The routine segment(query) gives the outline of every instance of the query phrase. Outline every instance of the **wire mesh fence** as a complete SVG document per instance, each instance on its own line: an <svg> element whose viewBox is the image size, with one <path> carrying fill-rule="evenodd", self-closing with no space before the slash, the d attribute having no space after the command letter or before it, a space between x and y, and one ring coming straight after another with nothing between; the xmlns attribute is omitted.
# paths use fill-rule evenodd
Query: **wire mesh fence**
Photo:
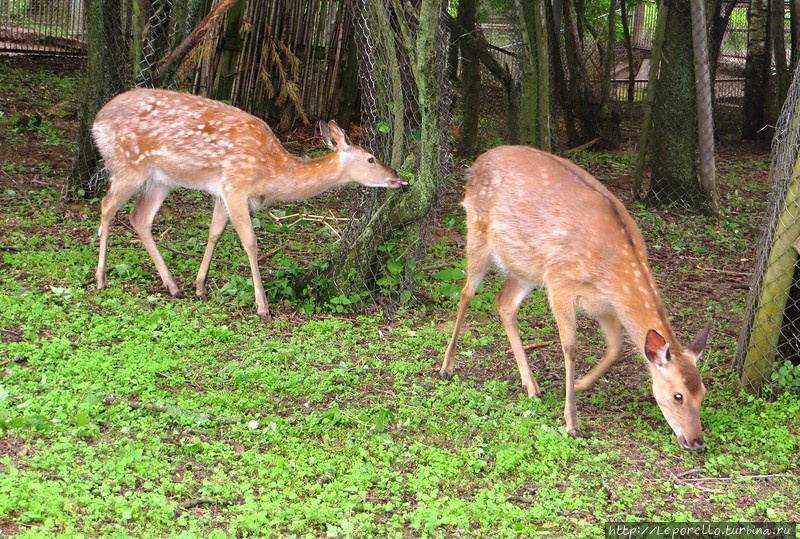
<svg viewBox="0 0 800 539"><path fill-rule="evenodd" d="M755 393L779 392L800 387L800 265L798 255L800 248L800 106L800 71L796 71L773 141L770 175L771 186L768 207L757 251L753 275L744 323L739 341L736 363L743 388Z"/></svg>
<svg viewBox="0 0 800 539"><path fill-rule="evenodd" d="M85 55L83 0L0 0L0 52L38 53L68 55Z"/></svg>

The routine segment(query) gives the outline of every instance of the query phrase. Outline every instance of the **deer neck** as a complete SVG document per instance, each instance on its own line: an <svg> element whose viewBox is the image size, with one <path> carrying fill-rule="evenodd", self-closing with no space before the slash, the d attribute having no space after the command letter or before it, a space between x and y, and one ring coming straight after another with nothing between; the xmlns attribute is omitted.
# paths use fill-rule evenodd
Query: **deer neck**
<svg viewBox="0 0 800 539"><path fill-rule="evenodd" d="M645 337L651 328L661 334L670 345L671 350L680 351L681 347L675 336L662 299L654 278L646 263L638 264L638 269L633 267L633 263L627 266L633 269L628 274L633 279L623 279L617 282L613 296L615 305L615 310L623 326L639 351L644 350Z"/></svg>
<svg viewBox="0 0 800 539"><path fill-rule="evenodd" d="M342 168L336 151L322 157L316 158L303 158L294 156L286 152L279 162L275 162L262 173L262 177L266 182L266 191L261 194L265 201L290 201L306 199L315 196L340 185L347 183L342 177ZM282 181L272 181L278 179L278 175Z"/></svg>

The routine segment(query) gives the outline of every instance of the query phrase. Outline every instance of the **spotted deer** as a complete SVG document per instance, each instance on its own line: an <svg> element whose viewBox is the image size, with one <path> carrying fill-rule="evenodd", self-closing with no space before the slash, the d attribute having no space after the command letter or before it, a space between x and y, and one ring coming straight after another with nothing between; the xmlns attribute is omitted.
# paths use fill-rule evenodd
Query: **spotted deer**
<svg viewBox="0 0 800 539"><path fill-rule="evenodd" d="M174 297L180 290L160 254L152 235L152 222L162 203L172 189L180 187L208 192L216 197L206 248L195 282L196 295L202 296L214 248L230 218L248 257L254 286L257 314L266 319L270 316L258 265L257 244L249 211L265 204L306 199L338 186L355 183L370 187L396 188L406 184L397 173L362 148L352 145L343 130L333 121L319 123L322 139L332 153L313 159L296 157L285 150L265 122L241 110L217 101L181 92L151 89L135 89L114 97L98 112L92 129L94 140L110 173L108 192L102 200L99 233L99 258L95 276L98 290L105 288L108 238L112 221L119 208L135 193L142 192L130 216L130 222L153 260L164 285Z"/></svg>
<svg viewBox="0 0 800 539"><path fill-rule="evenodd" d="M564 416L568 433L580 436L574 392L586 390L619 360L623 344L622 327L646 358L652 380L655 399L682 448L696 450L705 448L699 412L706 390L695 362L706 345L710 322L687 349L683 349L674 334L648 261L646 246L638 227L621 202L594 177L568 160L529 147L509 146L493 148L480 156L468 172L464 205L467 221L467 270L452 335L440 372L441 379L452 379L458 338L464 322L465 312L478 286L493 264L509 276L494 300L511 346L523 384L529 396L540 396L540 389L530 370L515 320L522 300L535 288L544 286L558 330L565 362L566 398ZM580 309L599 321L608 346L602 359L582 378L575 381L576 342L576 311Z"/></svg>

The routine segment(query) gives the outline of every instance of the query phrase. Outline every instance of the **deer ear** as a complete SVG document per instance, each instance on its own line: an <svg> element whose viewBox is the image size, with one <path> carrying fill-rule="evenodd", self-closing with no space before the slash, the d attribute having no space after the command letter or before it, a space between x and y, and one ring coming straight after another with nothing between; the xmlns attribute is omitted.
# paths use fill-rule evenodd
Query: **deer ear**
<svg viewBox="0 0 800 539"><path fill-rule="evenodd" d="M348 137L345 132L341 129L335 121L332 120L328 122L328 126L330 135L330 139L334 147L328 146L333 150L347 151L351 145Z"/></svg>
<svg viewBox="0 0 800 539"><path fill-rule="evenodd" d="M696 357L694 358L699 358L706 346L709 333L711 329L713 320L709 320L703 330L697 336L688 348L688 350Z"/></svg>
<svg viewBox="0 0 800 539"><path fill-rule="evenodd" d="M657 367L666 367L670 360L669 345L660 333L650 328L647 333L645 341L644 352L647 359Z"/></svg>
<svg viewBox="0 0 800 539"><path fill-rule="evenodd" d="M320 133L324 143L330 150L335 151L336 147L335 142L331 138L331 133L327 123L323 121L319 121Z"/></svg>

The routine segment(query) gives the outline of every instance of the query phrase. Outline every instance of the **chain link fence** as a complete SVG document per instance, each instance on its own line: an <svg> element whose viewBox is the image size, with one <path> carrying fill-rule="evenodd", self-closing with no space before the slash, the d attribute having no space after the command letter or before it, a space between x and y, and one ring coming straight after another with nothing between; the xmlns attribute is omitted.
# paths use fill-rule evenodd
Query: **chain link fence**
<svg viewBox="0 0 800 539"><path fill-rule="evenodd" d="M736 364L743 388L754 393L775 393L800 388L800 265L798 255L800 248L800 70L796 72L776 130L773 143L770 176L771 185L768 208L757 251L751 287L736 358Z"/></svg>
<svg viewBox="0 0 800 539"><path fill-rule="evenodd" d="M86 52L84 33L83 0L0 0L0 52L57 54L58 55L82 55Z"/></svg>

